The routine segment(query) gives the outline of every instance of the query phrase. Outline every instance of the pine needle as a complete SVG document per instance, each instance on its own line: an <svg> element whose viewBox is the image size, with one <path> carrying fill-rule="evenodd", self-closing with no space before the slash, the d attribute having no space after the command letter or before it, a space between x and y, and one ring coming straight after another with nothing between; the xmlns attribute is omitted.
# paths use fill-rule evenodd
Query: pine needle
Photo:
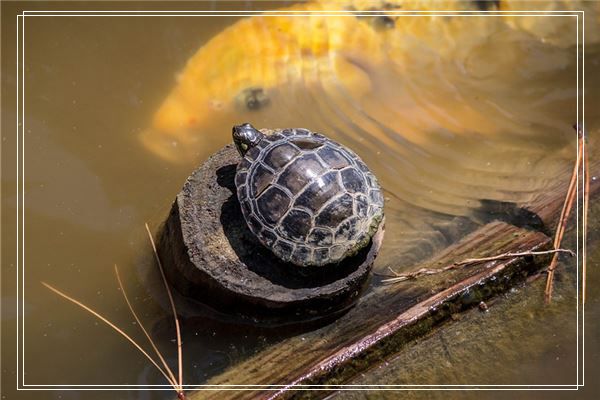
<svg viewBox="0 0 600 400"><path fill-rule="evenodd" d="M566 253L572 256L575 256L575 254L571 249L556 249L541 251L510 252L502 254L495 256L480 258L476 258L466 259L461 261L454 264L460 266L462 265L478 263L498 260L507 259L518 257L539 255L554 254L555 256L559 253Z"/></svg>
<svg viewBox="0 0 600 400"><path fill-rule="evenodd" d="M552 249L554 250L538 251L510 252L490 257L478 258L471 258L445 266L445 267L433 269L422 268L416 271L404 274L399 274L391 268L388 269L395 275L392 276L379 274L382 276L386 276L388 278L381 281L384 283L396 283L405 281L411 279L415 279L421 276L438 274L447 271L468 265L476 264L484 262L515 258L519 257L540 255L555 254L560 252L567 253L573 256L576 254L572 251L567 249Z"/></svg>
<svg viewBox="0 0 600 400"><path fill-rule="evenodd" d="M577 173L581 166L582 160L584 141L584 136L582 132L578 130L578 148L576 161L573 170L571 178L563 206L557 227L553 244L555 249L556 248L560 247L564 234L566 228L566 224L577 193ZM548 274L544 294L546 304L550 304L552 300L553 286L554 275L558 260L558 254L555 254L547 270Z"/></svg>
<svg viewBox="0 0 600 400"><path fill-rule="evenodd" d="M587 255L587 231L588 211L589 203L590 185L589 162L588 155L585 151L585 140L584 143L584 165L583 169L584 181L583 212L583 224L582 228L583 232L583 247L582 270L582 303L584 306L586 299L586 281L587 265L586 261Z"/></svg>
<svg viewBox="0 0 600 400"><path fill-rule="evenodd" d="M135 319L138 325L144 333L154 350L157 355L161 361L166 371L173 382L176 382L176 379L172 371L166 362L160 351L158 349L154 341L145 328L143 324L134 310L130 302L122 283L117 265L115 263L114 268L116 277L120 288L128 307ZM183 388L179 387L174 388L179 392Z"/></svg>
<svg viewBox="0 0 600 400"><path fill-rule="evenodd" d="M163 375L176 391L178 391L177 382L171 379L167 374L154 360L150 355L127 334L106 318L81 302L71 297L50 285L42 281L41 283L53 292L77 305L105 323L114 330L120 334L135 346Z"/></svg>
<svg viewBox="0 0 600 400"><path fill-rule="evenodd" d="M167 281L161 261L158 255L155 243L152 236L151 232L147 223L145 223L145 227L148 234L159 269L161 273L162 279L168 295L174 319L176 328L178 355L179 388L183 387L182 346L180 327L179 322L175 305L170 288ZM181 395L182 391L178 389L178 394Z"/></svg>

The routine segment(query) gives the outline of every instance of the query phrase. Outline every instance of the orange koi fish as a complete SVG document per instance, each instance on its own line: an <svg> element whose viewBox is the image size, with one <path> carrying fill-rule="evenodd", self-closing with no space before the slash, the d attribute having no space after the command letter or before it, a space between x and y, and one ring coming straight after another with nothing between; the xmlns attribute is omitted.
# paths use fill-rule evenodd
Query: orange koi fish
<svg viewBox="0 0 600 400"><path fill-rule="evenodd" d="M527 78L514 72L526 67L534 74L547 72L549 63L555 66L571 63L562 49L576 44L576 25L572 18L477 14L472 16L407 14L396 13L424 10L478 11L544 9L568 10L587 9L591 22L598 22L598 3L581 1L552 1L547 3L512 1L385 1L350 0L303 3L282 10L283 14L251 16L240 20L211 39L192 56L179 76L177 84L155 114L151 126L140 136L144 145L162 158L175 162L190 162L230 141L229 127L239 122L250 122L260 127L301 126L317 130L325 124L340 132L353 129L366 140L373 138L378 146L397 147L399 139L420 142L431 132L494 134L521 127L520 121L510 120L516 110L530 107L532 119L544 121L543 111L535 109L526 94L520 101L502 101L527 82ZM586 41L599 41L598 24L586 25ZM507 125L500 127L489 118L489 112L505 115ZM534 52L548 49L548 56L542 60ZM488 82L484 90L478 87L482 81ZM520 46L526 40L531 44L529 48Z"/></svg>

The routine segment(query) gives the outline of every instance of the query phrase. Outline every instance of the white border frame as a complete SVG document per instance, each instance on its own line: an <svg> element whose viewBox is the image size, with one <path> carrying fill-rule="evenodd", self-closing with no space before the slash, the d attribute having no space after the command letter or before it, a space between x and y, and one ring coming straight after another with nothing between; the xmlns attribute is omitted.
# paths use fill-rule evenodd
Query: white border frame
<svg viewBox="0 0 600 400"><path fill-rule="evenodd" d="M281 10L271 11L87 11L45 11L23 11L17 15L17 246L17 385L17 391L40 390L164 390L173 391L172 385L47 385L25 384L24 345L24 319L22 314L25 295L25 254L24 247L25 231L24 227L25 215L24 211L25 201L24 183L25 169L24 137L25 127L25 101L24 97L25 77L25 17L70 16L113 17L140 16L195 16L199 17L222 16L238 16L245 17L254 15L269 16L344 16L348 17L378 15L411 16L465 16L474 17L497 16L549 16L576 17L577 29L576 51L577 85L577 121L581 121L585 131L584 90L585 11L534 11L418 11L292 11ZM579 173L578 171L576 212L577 222L576 258L577 262L577 383L573 385L300 385L182 385L185 390L229 391L234 390L258 390L277 391L285 388L289 390L379 390L383 391L398 390L446 390L450 391L463 390L518 390L522 391L535 390L577 390L584 385L585 349L585 335L582 334L582 353L581 384L580 380L580 364L579 327L580 323L579 266L579 212ZM582 49L582 83L580 79L579 46L581 42ZM582 305L582 333L585 326L584 303ZM579 40L580 32L579 17L582 16L582 41ZM586 254L585 232L582 243L584 258ZM581 119L580 115L580 85L582 98ZM585 156L585 143L583 152Z"/></svg>

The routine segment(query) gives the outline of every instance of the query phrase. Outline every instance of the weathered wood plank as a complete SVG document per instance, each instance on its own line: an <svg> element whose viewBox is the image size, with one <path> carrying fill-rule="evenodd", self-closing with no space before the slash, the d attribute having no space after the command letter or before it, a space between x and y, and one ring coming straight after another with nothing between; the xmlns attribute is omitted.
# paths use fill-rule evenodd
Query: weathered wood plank
<svg viewBox="0 0 600 400"><path fill-rule="evenodd" d="M268 348L211 380L208 384L281 384L299 383L305 380L319 383L332 377L337 372L331 367L339 361L344 361L340 354L348 347L359 341L372 341L373 337L365 339L365 333L376 332L387 324L394 324L395 316L401 316L403 321L411 313L427 308L428 302L435 302L451 293L465 292L472 286L464 280L474 276L473 282L496 275L500 272L494 269L491 276L485 266L474 266L423 279L394 287L381 285L376 287L361 299L354 309L333 323L309 333L287 339ZM468 236L462 242L450 247L423 266L430 268L446 265L443 260L464 258L501 253L510 250L526 250L542 248L550 243L550 239L541 233L524 230L501 222L494 222ZM231 391L231 397L242 398L256 398L260 393L249 392L235 393ZM326 368L313 367L329 356L330 362ZM426 321L415 329L427 331L433 321ZM501 271L509 271L511 263L499 264ZM227 397L228 393L218 393L219 398ZM259 396L266 397L274 393L264 392ZM486 250L484 255L481 249L485 246ZM490 243L490 237L494 237L494 241ZM475 295L472 301L478 301Z"/></svg>
<svg viewBox="0 0 600 400"><path fill-rule="evenodd" d="M425 277L395 286L382 285L377 277L373 278L372 286L354 308L333 323L308 333L289 338L268 347L211 379L207 384L224 385L281 385L285 387L266 390L259 388L255 391L200 392L198 398L286 398L318 395L323 396L323 392L294 391L299 387L283 390L287 385L340 384L351 378L359 371L371 366L379 360L397 351L402 345L428 331L454 313L506 289L532 271L541 268L547 259L543 257L523 258L474 266ZM439 268L467 258L488 256L508 252L545 249L551 245L551 239L543 233L496 221L483 226L419 265L418 268ZM526 207L537 213L551 230L560 212L568 178L568 171L565 176L557 177L558 185L551 191L538 195ZM592 191L595 200L600 186L594 183ZM599 168L595 162L591 169ZM193 392L190 398L197 398Z"/></svg>
<svg viewBox="0 0 600 400"><path fill-rule="evenodd" d="M290 393L294 385L327 384L333 385L341 383L351 378L358 372L366 369L382 360L382 358L397 351L410 340L427 332L434 326L447 319L452 315L504 291L523 278L525 273L535 270L548 262L550 256L539 256L534 259L515 258L505 262L490 262L485 269L434 295L408 309L389 322L379 327L376 331L341 349L316 365L289 385L268 398L297 398L296 393ZM552 242L549 237L538 234L527 234L520 242L518 251L534 251L548 248Z"/></svg>

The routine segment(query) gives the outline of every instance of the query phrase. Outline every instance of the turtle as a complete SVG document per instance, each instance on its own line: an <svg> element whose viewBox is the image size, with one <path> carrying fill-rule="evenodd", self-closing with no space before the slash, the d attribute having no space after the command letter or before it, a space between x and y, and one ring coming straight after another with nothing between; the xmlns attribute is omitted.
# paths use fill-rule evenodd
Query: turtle
<svg viewBox="0 0 600 400"><path fill-rule="evenodd" d="M274 129L267 135L248 123L232 127L233 141L242 159L238 163L235 176L235 185L243 216L249 229L264 246L268 248L281 260L300 267L338 265L345 259L354 255L361 249L368 245L382 222L384 202L380 186L376 178L366 165L353 151L321 134L302 128Z"/></svg>

